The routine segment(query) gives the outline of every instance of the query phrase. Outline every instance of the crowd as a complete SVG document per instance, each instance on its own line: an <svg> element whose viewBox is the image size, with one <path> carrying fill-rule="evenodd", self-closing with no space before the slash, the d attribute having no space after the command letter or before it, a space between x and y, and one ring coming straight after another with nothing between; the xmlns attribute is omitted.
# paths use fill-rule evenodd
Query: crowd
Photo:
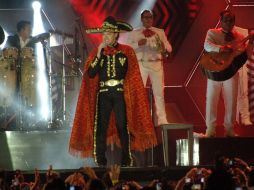
<svg viewBox="0 0 254 190"><path fill-rule="evenodd" d="M254 168L250 167L246 162L238 158L233 158L231 159L224 156L217 156L213 168L193 168L188 171L184 177L177 181L173 181L164 175L159 179L155 179L149 182L143 182L123 180L120 179L120 166L115 165L107 169L103 176L97 177L95 170L89 167L82 167L66 178L64 180L58 172L54 171L51 165L48 169L45 180L41 180L40 176L43 176L36 169L34 173L34 180L31 182L27 182L24 177L24 176L20 170L16 170L10 182L6 182L4 172L0 172L0 190L55 190L194 190L249 190L254 189Z"/></svg>
<svg viewBox="0 0 254 190"><path fill-rule="evenodd" d="M190 190L194 189L197 190L202 189L209 190L245 190L254 189L254 169L241 159L237 158L231 158L233 159L220 155L215 158L215 164L213 169L199 168L192 168L183 178L179 180L174 190Z"/></svg>

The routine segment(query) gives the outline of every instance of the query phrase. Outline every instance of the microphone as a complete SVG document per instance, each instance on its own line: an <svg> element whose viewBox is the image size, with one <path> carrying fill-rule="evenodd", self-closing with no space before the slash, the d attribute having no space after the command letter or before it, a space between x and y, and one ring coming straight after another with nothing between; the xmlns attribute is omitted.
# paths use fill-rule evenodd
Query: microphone
<svg viewBox="0 0 254 190"><path fill-rule="evenodd" d="M77 60L79 52L79 48L78 37L78 29L75 27L74 41L75 49L75 59Z"/></svg>
<svg viewBox="0 0 254 190"><path fill-rule="evenodd" d="M83 19L81 17L77 17L75 20L77 22L79 22Z"/></svg>

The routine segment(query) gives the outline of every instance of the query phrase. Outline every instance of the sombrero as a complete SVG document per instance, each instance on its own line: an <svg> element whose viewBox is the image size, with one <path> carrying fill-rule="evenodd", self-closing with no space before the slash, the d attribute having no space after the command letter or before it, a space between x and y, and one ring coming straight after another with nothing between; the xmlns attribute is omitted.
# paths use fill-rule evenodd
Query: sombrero
<svg viewBox="0 0 254 190"><path fill-rule="evenodd" d="M2 44L5 38L5 36L3 28L0 26L0 46Z"/></svg>
<svg viewBox="0 0 254 190"><path fill-rule="evenodd" d="M89 33L96 33L109 32L113 32L117 33L122 32L132 31L133 29L131 25L125 22L115 20L115 18L111 16L108 16L104 21L101 27L93 28L86 29L86 32Z"/></svg>

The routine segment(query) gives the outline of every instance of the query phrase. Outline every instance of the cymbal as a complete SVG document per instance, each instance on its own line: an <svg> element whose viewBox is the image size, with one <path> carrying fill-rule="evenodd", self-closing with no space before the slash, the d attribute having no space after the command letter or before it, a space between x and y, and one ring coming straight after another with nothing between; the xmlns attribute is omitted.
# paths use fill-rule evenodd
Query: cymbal
<svg viewBox="0 0 254 190"><path fill-rule="evenodd" d="M46 32L44 33L42 33L37 35L33 37L32 38L31 40L35 43L37 43L45 40L49 38L50 37L50 33Z"/></svg>
<svg viewBox="0 0 254 190"><path fill-rule="evenodd" d="M5 38L5 36L3 28L0 26L0 46L2 44Z"/></svg>

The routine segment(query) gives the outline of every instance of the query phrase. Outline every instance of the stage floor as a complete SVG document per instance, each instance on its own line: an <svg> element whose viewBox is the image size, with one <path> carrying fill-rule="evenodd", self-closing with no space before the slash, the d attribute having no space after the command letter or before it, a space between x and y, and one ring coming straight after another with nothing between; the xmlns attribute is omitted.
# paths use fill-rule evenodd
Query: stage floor
<svg viewBox="0 0 254 190"><path fill-rule="evenodd" d="M89 158L83 159L75 157L69 154L68 150L71 131L67 129L63 130L59 130L35 131L8 131L0 132L0 168L7 170L12 170L19 169L28 171L37 168L40 170L47 170L50 164L56 169L77 169L82 166L97 167L96 163L95 163L93 158ZM119 147L112 145L107 148L106 156L108 161L108 166L116 164L120 164L121 156ZM150 162L151 159L144 158L151 155L145 151L144 153L138 152L133 152L134 161L136 166L142 167L147 166L153 166ZM163 157L161 153L161 158Z"/></svg>
<svg viewBox="0 0 254 190"><path fill-rule="evenodd" d="M92 158L81 159L70 155L68 151L70 135L71 131L67 129L63 130L31 131L8 131L0 132L0 169L11 171L18 169L25 171L31 171L37 168L40 170L47 170L50 164L54 169L61 170L73 170L87 166L96 168L97 166ZM254 154L251 148L254 142L254 137L242 137L226 138L221 137L217 138L194 138L194 152L193 156L194 160L194 165L206 165L211 166L216 152L232 157L237 157L241 158L249 163L254 163ZM129 169L140 168L163 168L164 164L163 159L162 147L159 140L159 146L154 147L153 151L149 150L145 152L136 152L132 151L135 167ZM179 139L175 136L170 136L175 134L169 134L169 147L170 166L188 166L188 144L186 139ZM112 145L108 147L106 154L108 162L108 166L120 163L121 158L120 149L117 147Z"/></svg>
<svg viewBox="0 0 254 190"><path fill-rule="evenodd" d="M55 169L71 169L78 168L86 164L93 167L93 159L88 159L84 160L71 156L68 152L68 148L70 133L70 131L66 130L58 130L56 131L6 131L0 133L0 153L0 168L7 170L13 170L17 169L26 170L32 170L36 168L43 170L47 169L50 164L54 166Z"/></svg>

